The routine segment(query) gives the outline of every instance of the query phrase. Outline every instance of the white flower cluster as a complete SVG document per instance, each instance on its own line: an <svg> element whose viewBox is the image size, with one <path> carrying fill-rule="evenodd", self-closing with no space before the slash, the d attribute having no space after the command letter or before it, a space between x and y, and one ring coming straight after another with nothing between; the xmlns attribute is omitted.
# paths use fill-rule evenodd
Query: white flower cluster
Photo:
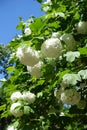
<svg viewBox="0 0 87 130"><path fill-rule="evenodd" d="M26 92L22 94L24 95L22 96L24 101L30 103L28 104L34 103L35 99L35 94L34 94L30 92Z"/></svg>
<svg viewBox="0 0 87 130"><path fill-rule="evenodd" d="M42 8L44 12L48 12L49 9L52 4L52 1L51 0L47 0L47 1L42 4L44 4L48 5Z"/></svg>
<svg viewBox="0 0 87 130"><path fill-rule="evenodd" d="M78 72L78 75L80 75L82 79L87 79L87 69L83 70L82 70Z"/></svg>
<svg viewBox="0 0 87 130"><path fill-rule="evenodd" d="M87 21L80 21L77 25L77 32L80 34L87 34Z"/></svg>
<svg viewBox="0 0 87 130"><path fill-rule="evenodd" d="M81 77L77 74L68 74L70 73L66 74L62 77L64 83L68 85L76 85L78 81L81 81Z"/></svg>
<svg viewBox="0 0 87 130"><path fill-rule="evenodd" d="M17 49L16 55L23 64L27 66L27 69L29 73L33 76L36 76L38 79L41 75L42 77L41 68L43 67L43 63L44 62L40 61L40 52L38 51L33 50L32 48L27 46L28 45L24 45L20 47Z"/></svg>
<svg viewBox="0 0 87 130"><path fill-rule="evenodd" d="M24 33L27 37L28 36L31 34L31 29L29 28L25 28Z"/></svg>
<svg viewBox="0 0 87 130"><path fill-rule="evenodd" d="M55 90L54 93L55 98L56 97L58 101L62 101L63 104L67 104L74 105L76 104L76 106L79 102L81 98L81 94L80 96L79 92L75 91L77 90L71 89L67 89L63 90L60 88L59 90Z"/></svg>
<svg viewBox="0 0 87 130"><path fill-rule="evenodd" d="M19 92L14 92L11 96L11 98L12 102L16 102L17 100L21 100L22 98L22 94Z"/></svg>
<svg viewBox="0 0 87 130"><path fill-rule="evenodd" d="M40 53L42 54L42 58L58 58L63 54L64 48L61 42L61 40L64 41L66 46L67 50L71 50L74 49L75 43L75 41L72 35L70 34L65 34L61 36L62 35L58 32L53 32L51 38L48 39L44 41L41 47L41 51L38 51L34 50L30 47L26 45L23 45L17 49L16 55L19 59L21 62L22 63L27 66L27 69L29 73L33 76L36 76L38 78L42 76L42 74L41 70L43 66L44 63L41 61L40 60ZM63 56L66 56L66 60L70 62L74 61L75 57L79 58L77 57L79 57L79 52L70 52L72 51L68 52Z"/></svg>
<svg viewBox="0 0 87 130"><path fill-rule="evenodd" d="M62 49L63 49L61 42L58 38L52 38L48 39L42 44L41 49L42 55L45 57L51 58L55 58L59 57L62 53Z"/></svg>
<svg viewBox="0 0 87 130"><path fill-rule="evenodd" d="M43 62L41 61L40 61L32 67L28 66L27 65L27 69L32 76L36 76L38 78L42 76L42 72L40 71L43 66Z"/></svg>
<svg viewBox="0 0 87 130"><path fill-rule="evenodd" d="M15 92L11 95L11 99L13 103L11 106L10 110L12 114L16 117L21 117L22 116L24 112L23 111L23 106L21 102L20 104L20 100L28 103L29 104L34 103L35 99L35 95L33 93L29 92L25 92L22 94L19 92ZM16 101L17 101L17 102L16 103Z"/></svg>
<svg viewBox="0 0 87 130"><path fill-rule="evenodd" d="M61 88L57 90L54 91L54 95L57 99L57 100L62 102L64 104L77 105L78 108L83 109L85 106L86 102L85 101L81 101L81 96L79 92L77 92L77 90L72 88L72 89L68 86L71 86L69 85L76 86L77 83L80 82L80 88L83 88L87 86L86 83L87 82L81 83L81 79L85 80L86 78L87 80L87 69L84 70L82 70L77 73L78 74L72 74L74 73L70 74L68 73L63 76L62 78L62 82L60 84Z"/></svg>
<svg viewBox="0 0 87 130"><path fill-rule="evenodd" d="M87 78L87 69L83 70L82 70L77 73L79 74L72 74L74 73L70 74L69 73L65 74L62 78L62 81L60 85L61 85L62 88L65 88L69 86L70 85L76 85L78 82L79 80L80 84L81 89L82 88L86 87L86 83L81 83L81 79L86 80Z"/></svg>
<svg viewBox="0 0 87 130"><path fill-rule="evenodd" d="M11 106L10 111L15 117L21 117L23 115L22 104L18 102L17 102L15 104L14 102Z"/></svg>
<svg viewBox="0 0 87 130"><path fill-rule="evenodd" d="M81 97L80 95L76 90L72 89L68 89L63 92L61 94L60 100L65 104L69 104L74 105L78 103L80 101Z"/></svg>
<svg viewBox="0 0 87 130"><path fill-rule="evenodd" d="M68 34L64 34L60 37L60 41L61 39L65 44L64 45L66 48L66 50L71 51L75 48L75 40L73 36L74 35Z"/></svg>
<svg viewBox="0 0 87 130"><path fill-rule="evenodd" d="M8 126L6 130L18 130L13 126Z"/></svg>
<svg viewBox="0 0 87 130"><path fill-rule="evenodd" d="M36 64L37 63L38 63L40 56L39 57L39 52L34 50L30 47L26 46L28 45L24 45L20 47L17 49L16 55L19 59L24 65L32 66Z"/></svg>
<svg viewBox="0 0 87 130"><path fill-rule="evenodd" d="M64 57L66 57L66 61L71 62L72 62L76 59L74 58L79 58L80 56L80 52L76 51L72 52L73 51L71 51L67 52L65 55L64 53Z"/></svg>
<svg viewBox="0 0 87 130"><path fill-rule="evenodd" d="M44 7L43 6L43 11L45 12L49 12L48 11L50 7L48 6Z"/></svg>

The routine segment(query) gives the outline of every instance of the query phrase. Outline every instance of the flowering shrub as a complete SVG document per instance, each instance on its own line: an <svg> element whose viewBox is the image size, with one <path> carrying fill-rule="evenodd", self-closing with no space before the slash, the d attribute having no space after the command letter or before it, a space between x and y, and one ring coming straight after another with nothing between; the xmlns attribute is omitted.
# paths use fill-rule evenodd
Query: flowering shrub
<svg viewBox="0 0 87 130"><path fill-rule="evenodd" d="M0 108L1 116L1 123L3 127L3 119L7 123L4 128L5 129L8 125L13 127L11 129L24 130L72 130L72 129L76 130L87 129L87 78L87 33L86 24L87 18L86 14L87 10L87 0L74 0L69 1L59 0L37 0L38 2L42 2L42 10L46 9L45 10L46 14L38 18L30 17L28 21L24 22L20 18L20 22L16 28L22 30L23 33L21 37L17 36L9 43L9 47L13 54L17 54L8 59L8 66L6 69L9 75L5 82L2 82L2 88L0 92L1 96L1 104Z"/></svg>

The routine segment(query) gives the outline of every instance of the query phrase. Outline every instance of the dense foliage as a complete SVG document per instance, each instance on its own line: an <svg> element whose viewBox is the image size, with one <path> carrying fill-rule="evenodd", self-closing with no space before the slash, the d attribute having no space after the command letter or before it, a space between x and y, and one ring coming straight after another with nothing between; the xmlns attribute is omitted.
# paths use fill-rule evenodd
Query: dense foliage
<svg viewBox="0 0 87 130"><path fill-rule="evenodd" d="M42 9L45 13L45 15L37 18L31 17L25 22L21 17L17 29L22 31L22 35L15 36L8 45L12 53L11 54L8 60L9 67L8 65L6 69L8 73L8 78L2 85L3 92L4 98L1 103L0 110L1 116L0 118L1 122L2 130L61 130L87 130L87 0L48 0L45 2L41 0L36 0L42 4ZM6 123L3 126L3 120Z"/></svg>

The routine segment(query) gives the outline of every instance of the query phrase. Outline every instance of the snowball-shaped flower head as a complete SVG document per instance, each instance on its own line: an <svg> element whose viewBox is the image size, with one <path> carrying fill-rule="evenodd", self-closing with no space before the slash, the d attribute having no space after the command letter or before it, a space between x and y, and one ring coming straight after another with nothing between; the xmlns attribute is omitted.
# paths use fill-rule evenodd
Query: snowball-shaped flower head
<svg viewBox="0 0 87 130"><path fill-rule="evenodd" d="M67 89L69 90L65 90L65 91L61 93L61 101L65 104L69 104L74 105L78 103L80 101L81 97L80 95L76 90L72 89Z"/></svg>
<svg viewBox="0 0 87 130"><path fill-rule="evenodd" d="M81 77L77 74L65 74L62 78L64 83L68 85L76 85L78 81L81 81Z"/></svg>
<svg viewBox="0 0 87 130"><path fill-rule="evenodd" d="M83 79L87 79L87 69L83 70L82 70L78 72L78 76L79 74L82 78Z"/></svg>
<svg viewBox="0 0 87 130"><path fill-rule="evenodd" d="M62 49L63 49L62 45L59 39L57 38L51 38L49 39L48 39L43 43L41 47L41 51L43 56L49 58L55 58L59 57L62 53Z"/></svg>
<svg viewBox="0 0 87 130"><path fill-rule="evenodd" d="M65 44L64 46L67 48L65 49L69 51L74 49L75 47L75 41L73 35L69 34L64 34L60 37L60 41L61 40L66 43Z"/></svg>
<svg viewBox="0 0 87 130"><path fill-rule="evenodd" d="M87 34L87 21L80 21L77 25L77 32L80 34Z"/></svg>
<svg viewBox="0 0 87 130"><path fill-rule="evenodd" d="M18 130L13 126L8 126L6 130Z"/></svg>
<svg viewBox="0 0 87 130"><path fill-rule="evenodd" d="M31 29L29 28L25 28L24 33L26 36L30 35L31 33Z"/></svg>
<svg viewBox="0 0 87 130"><path fill-rule="evenodd" d="M14 92L11 96L11 100L14 102L18 100L22 99L22 94L19 92Z"/></svg>
<svg viewBox="0 0 87 130"><path fill-rule="evenodd" d="M26 46L28 45L24 45L20 47L17 49L16 55L19 59L21 62L22 63L25 65L32 66L34 66L37 62L38 64L39 59L40 55L39 57L39 52L34 50L30 47Z"/></svg>
<svg viewBox="0 0 87 130"><path fill-rule="evenodd" d="M61 36L62 35L58 32L53 32L52 34L52 38L60 38Z"/></svg>
<svg viewBox="0 0 87 130"><path fill-rule="evenodd" d="M29 103L29 104L34 103L35 99L35 94L34 94L30 92L27 92L23 93L23 100Z"/></svg>
<svg viewBox="0 0 87 130"><path fill-rule="evenodd" d="M22 107L21 103L17 102L15 104L14 102L11 106L10 110L12 114L16 117L21 117L23 115L23 111L21 107Z"/></svg>
<svg viewBox="0 0 87 130"><path fill-rule="evenodd" d="M74 58L79 58L80 57L80 53L77 51L74 52L70 51L68 52L65 54L64 53L64 57L66 57L66 61L71 62L72 62L76 59Z"/></svg>
<svg viewBox="0 0 87 130"><path fill-rule="evenodd" d="M43 67L43 62L41 61L40 60L37 64L32 67L28 66L27 65L27 69L32 76L36 76L38 79L41 75L42 76L41 68Z"/></svg>

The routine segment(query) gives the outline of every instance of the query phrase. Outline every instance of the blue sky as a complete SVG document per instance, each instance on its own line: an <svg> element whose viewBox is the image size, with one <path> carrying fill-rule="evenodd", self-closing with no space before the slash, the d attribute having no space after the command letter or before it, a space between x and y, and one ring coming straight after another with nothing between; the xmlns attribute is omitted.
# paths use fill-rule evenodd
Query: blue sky
<svg viewBox="0 0 87 130"><path fill-rule="evenodd" d="M6 44L10 41L12 40L12 39L15 35L20 33L17 29L16 31L16 27L19 21L19 16L21 16L24 20L24 21L28 19L31 15L35 15L33 16L38 17L44 14L45 13L41 12L40 7L41 9L41 5L37 2L34 0L0 0L0 43Z"/></svg>

